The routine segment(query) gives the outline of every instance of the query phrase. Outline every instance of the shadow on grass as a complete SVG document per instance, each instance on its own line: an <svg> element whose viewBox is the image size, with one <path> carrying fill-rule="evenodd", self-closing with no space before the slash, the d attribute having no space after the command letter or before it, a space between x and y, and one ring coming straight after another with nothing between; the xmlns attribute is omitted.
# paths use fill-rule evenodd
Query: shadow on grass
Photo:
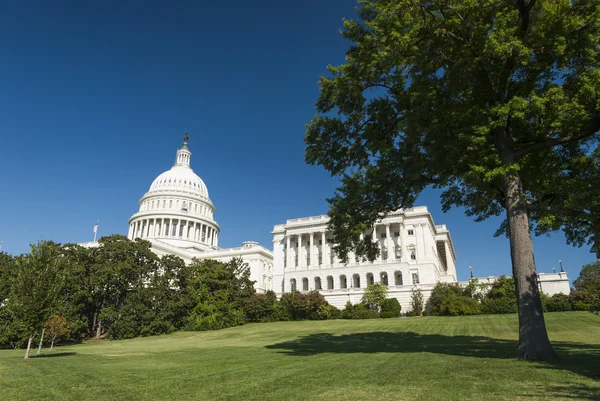
<svg viewBox="0 0 600 401"><path fill-rule="evenodd" d="M265 346L269 349L273 349L292 356L309 356L325 353L406 353L425 352L458 356L485 358L499 358L508 359L515 358L517 345L517 340L506 340L477 336L460 336L424 335L412 332L395 333L391 332L370 332L341 335L336 335L329 333L320 333L309 335L295 340ZM600 379L600 345L562 342L554 342L553 345L561 360L551 363L544 363L536 364L538 368L547 369L568 370L580 375L597 380ZM565 388L558 386L553 391L559 394L564 394L566 398L579 398L600 399L600 392L597 388L582 386L578 388Z"/></svg>
<svg viewBox="0 0 600 401"><path fill-rule="evenodd" d="M37 355L32 355L31 358L49 358L60 357L76 355L76 352L59 352L57 353L52 353L42 354L44 353Z"/></svg>

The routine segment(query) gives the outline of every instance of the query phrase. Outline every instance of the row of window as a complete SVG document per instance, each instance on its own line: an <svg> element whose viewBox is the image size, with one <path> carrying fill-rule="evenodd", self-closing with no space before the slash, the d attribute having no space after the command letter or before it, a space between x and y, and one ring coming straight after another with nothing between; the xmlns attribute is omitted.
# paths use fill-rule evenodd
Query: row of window
<svg viewBox="0 0 600 401"><path fill-rule="evenodd" d="M301 283L302 287L301 291L317 290L329 289L327 290L340 289L348 289L348 280L346 275L339 275L339 288L334 288L334 280L333 276L327 276L325 283L323 283L320 277L315 277L313 289L309 287L309 279L305 277L301 279ZM351 278L351 283L350 288L361 288L360 274L353 274ZM404 285L403 280L403 276L401 271L394 271L394 285L399 286ZM385 285L389 285L387 272L381 272L379 282ZM366 273L366 286L374 284L374 275L371 273ZM296 279L292 278L290 281L290 291L298 291ZM419 284L419 274L416 272L412 274L412 284ZM323 288L323 284L327 287Z"/></svg>
<svg viewBox="0 0 600 401"><path fill-rule="evenodd" d="M213 214L211 209L203 204L185 201L186 200L169 200L163 199L161 200L156 200L148 201L144 202L141 206L141 211L144 211L160 209L171 209L180 210L188 212L189 211L200 214L207 217L212 218Z"/></svg>
<svg viewBox="0 0 600 401"><path fill-rule="evenodd" d="M407 231L407 235L410 236L414 236L414 230L412 229L408 229ZM387 237L387 233L380 233L380 238L382 239L386 239ZM393 234L394 237L398 237L400 236L400 232L399 231L395 231Z"/></svg>
<svg viewBox="0 0 600 401"><path fill-rule="evenodd" d="M400 260L402 255L401 254L401 246L395 246L393 257L394 256L395 260ZM387 247L382 247L381 252L382 260L388 260L388 256ZM416 249L409 249L410 260L416 260ZM323 261L322 252L319 250L317 257L317 265L322 265ZM329 256L329 264L332 265L335 263L335 256L332 251ZM306 266L311 266L311 258L309 253L305 257L306 262ZM294 255L294 267L299 267L298 261L299 261L298 255ZM285 254L284 257L284 267L287 267L288 262ZM356 263L360 262L359 256L355 255L354 259Z"/></svg>

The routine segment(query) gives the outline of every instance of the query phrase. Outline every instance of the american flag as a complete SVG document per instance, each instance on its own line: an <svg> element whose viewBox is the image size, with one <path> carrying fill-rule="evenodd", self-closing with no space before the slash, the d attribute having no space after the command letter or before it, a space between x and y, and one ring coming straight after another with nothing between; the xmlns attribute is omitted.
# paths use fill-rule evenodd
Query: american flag
<svg viewBox="0 0 600 401"><path fill-rule="evenodd" d="M98 229L98 224L97 222L94 226L93 231L95 233L97 233Z"/></svg>

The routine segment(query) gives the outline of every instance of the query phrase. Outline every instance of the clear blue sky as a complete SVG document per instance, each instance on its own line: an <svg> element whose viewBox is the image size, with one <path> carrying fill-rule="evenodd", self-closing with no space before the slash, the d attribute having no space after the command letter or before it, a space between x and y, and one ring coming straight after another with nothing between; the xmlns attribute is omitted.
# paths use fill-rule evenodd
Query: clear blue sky
<svg viewBox="0 0 600 401"><path fill-rule="evenodd" d="M353 0L165 2L130 1L106 2L16 1L0 3L0 239L6 252L17 254L28 251L28 244L45 238L64 243L91 241L96 220L100 220L99 234L127 233L127 221L156 176L171 167L185 131L189 131L193 169L206 181L221 229L220 246L231 247L253 239L272 249L271 229L287 219L327 213L326 197L332 195L337 182L322 169L304 164L303 130L313 115L318 92L317 80L328 64L342 64L348 44L338 33L343 18L355 17ZM442 214L438 192L426 191L417 203L429 207L437 224L447 224L454 238L460 280L467 280L469 264L478 276L510 274L510 258L507 238L493 238L499 219L476 224L459 209ZM582 265L595 259L588 249L567 246L561 233L533 240L538 271L550 272L560 258L573 281Z"/></svg>

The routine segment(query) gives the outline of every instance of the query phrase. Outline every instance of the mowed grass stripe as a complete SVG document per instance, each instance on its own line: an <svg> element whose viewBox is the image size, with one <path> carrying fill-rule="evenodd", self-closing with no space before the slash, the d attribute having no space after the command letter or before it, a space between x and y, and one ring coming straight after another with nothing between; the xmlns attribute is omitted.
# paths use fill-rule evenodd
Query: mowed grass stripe
<svg viewBox="0 0 600 401"><path fill-rule="evenodd" d="M170 335L121 341L104 341L43 351L43 357L22 361L23 350L0 350L0 400L219 400L360 400L438 400L593 399L600 399L600 344L600 318L585 312L545 314L550 336L564 359L556 364L529 363L513 359L517 336L517 315L412 318L345 321L281 322L265 324L254 324L213 332L181 332Z"/></svg>

